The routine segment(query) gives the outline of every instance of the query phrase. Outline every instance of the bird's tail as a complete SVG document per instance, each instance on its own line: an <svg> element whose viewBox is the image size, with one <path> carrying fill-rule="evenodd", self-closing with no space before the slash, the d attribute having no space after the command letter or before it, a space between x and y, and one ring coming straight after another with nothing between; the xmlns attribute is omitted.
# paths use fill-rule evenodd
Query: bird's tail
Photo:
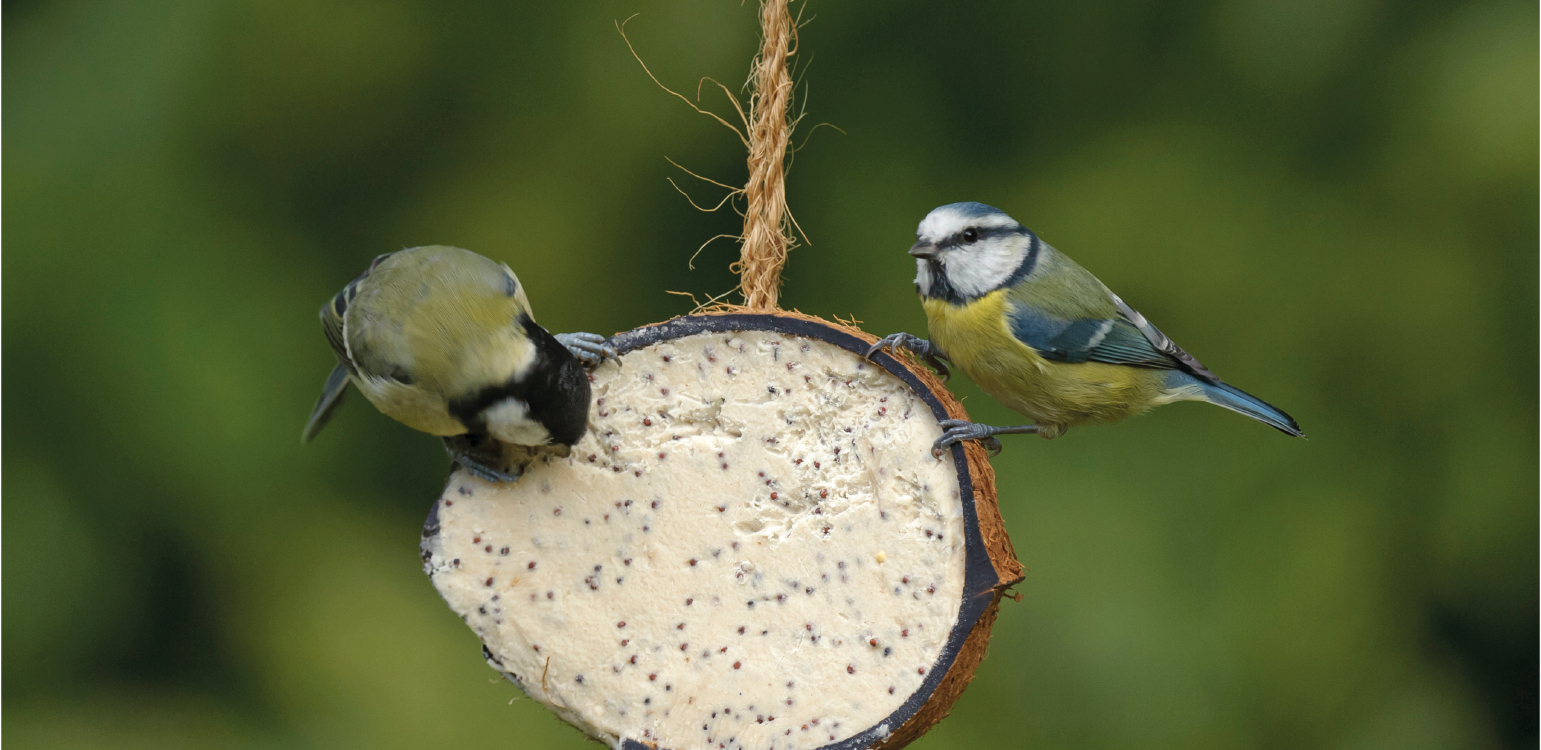
<svg viewBox="0 0 1541 750"><path fill-rule="evenodd" d="M1304 437L1304 433L1295 420L1281 410L1239 389L1224 383L1212 381L1181 370L1171 370L1166 377L1166 398L1171 401L1186 400L1203 401L1232 410L1262 422L1291 436Z"/></svg>
<svg viewBox="0 0 1541 750"><path fill-rule="evenodd" d="M342 402L349 380L349 370L340 362L333 369L324 386L323 393L317 402L302 435L302 442L309 443L330 420Z"/></svg>
<svg viewBox="0 0 1541 750"><path fill-rule="evenodd" d="M1201 390L1203 400L1245 415L1264 423L1286 434L1297 437L1304 437L1304 433L1296 421L1283 411L1246 392L1224 383L1202 383Z"/></svg>

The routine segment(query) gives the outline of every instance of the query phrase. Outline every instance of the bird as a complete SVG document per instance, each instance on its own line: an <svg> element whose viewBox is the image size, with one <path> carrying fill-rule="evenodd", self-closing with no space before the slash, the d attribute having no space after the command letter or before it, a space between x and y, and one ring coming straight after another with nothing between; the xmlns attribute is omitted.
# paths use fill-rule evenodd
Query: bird
<svg viewBox="0 0 1541 750"><path fill-rule="evenodd" d="M376 256L367 269L328 301L320 310L321 326L337 360L301 436L309 443L336 413L350 382L382 413L417 430L441 437L448 454L464 469L488 482L513 482L520 476L490 467L494 444L573 446L585 434L591 391L586 369L616 356L616 350L604 337L590 333L552 334L536 323L524 288L510 267L468 250L433 244Z"/></svg>
<svg viewBox="0 0 1541 750"><path fill-rule="evenodd" d="M908 250L917 262L916 288L927 317L929 340L899 332L877 341L865 354L870 358L883 349L915 352L945 379L951 375L946 362L956 365L990 396L1034 421L1034 425L993 426L954 419L942 420L943 434L932 446L935 455L961 440L981 440L994 455L1002 448L996 435L1028 433L1052 440L1073 426L1116 422L1157 406L1179 401L1203 401L1244 414L1291 436L1305 437L1298 423L1285 412L1225 382L1169 338L1090 273L999 209L978 202L960 202L934 208L919 224L914 245Z"/></svg>

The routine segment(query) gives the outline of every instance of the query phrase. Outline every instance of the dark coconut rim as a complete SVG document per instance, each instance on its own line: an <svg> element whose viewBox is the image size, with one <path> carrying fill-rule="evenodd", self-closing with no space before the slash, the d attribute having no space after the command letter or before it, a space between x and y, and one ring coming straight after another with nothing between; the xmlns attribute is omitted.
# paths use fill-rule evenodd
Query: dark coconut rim
<svg viewBox="0 0 1541 750"><path fill-rule="evenodd" d="M982 658L1002 590L1022 580L1021 569L1002 528L998 553L1009 559L993 560L982 532L977 504L981 497L976 491L976 476L990 487L988 494L993 501L993 477L981 446L958 443L950 448L963 502L965 546L965 578L960 611L942 651L921 685L901 706L878 723L845 740L821 746L818 750L861 750L878 746L892 750L917 738L946 715ZM876 339L863 339L853 329L799 313L732 313L685 316L618 334L609 340L621 354L696 334L768 331L824 341L861 356ZM947 393L944 386L928 373L924 377L885 350L869 359L909 386L929 406L938 421L955 417L937 392ZM430 510L423 529L423 554L427 557L430 542L440 531L437 500ZM660 744L622 737L622 750L656 750ZM959 661L960 654L977 651L972 658ZM991 513L999 524L999 515L992 502ZM966 669L966 673L954 675L955 666ZM934 698L942 700L941 706L930 706ZM976 462L970 460L969 452L978 453ZM948 393L947 401L962 409ZM946 683L949 690L939 691Z"/></svg>

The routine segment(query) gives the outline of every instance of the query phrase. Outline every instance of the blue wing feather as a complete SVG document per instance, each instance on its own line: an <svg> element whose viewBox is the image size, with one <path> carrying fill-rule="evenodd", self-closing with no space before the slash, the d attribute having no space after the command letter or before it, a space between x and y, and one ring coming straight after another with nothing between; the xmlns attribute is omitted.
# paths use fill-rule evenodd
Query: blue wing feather
<svg viewBox="0 0 1541 750"><path fill-rule="evenodd" d="M1019 303L1013 303L1010 312L1011 329L1015 338L1034 349L1046 359L1070 363L1093 362L1157 369L1180 369L1180 361L1157 349L1133 323L1122 316L1110 319L1082 318L1066 320L1043 314Z"/></svg>

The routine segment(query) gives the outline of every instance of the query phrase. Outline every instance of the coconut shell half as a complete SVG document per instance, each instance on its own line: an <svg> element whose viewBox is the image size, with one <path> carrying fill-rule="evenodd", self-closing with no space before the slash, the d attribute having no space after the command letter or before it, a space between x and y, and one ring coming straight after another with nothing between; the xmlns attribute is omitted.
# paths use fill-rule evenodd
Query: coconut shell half
<svg viewBox="0 0 1541 750"><path fill-rule="evenodd" d="M993 473L980 446L969 442L936 459L929 451L942 419L968 416L931 372L905 358L861 356L875 338L859 330L791 312L693 315L626 332L612 339L622 356L594 370L589 432L567 455L522 449L508 458L520 481L498 486L455 471L425 524L421 548L426 572L447 603L479 635L487 662L533 698L585 733L616 748L899 748L945 717L984 656L1001 592L1023 578L997 507Z"/></svg>

